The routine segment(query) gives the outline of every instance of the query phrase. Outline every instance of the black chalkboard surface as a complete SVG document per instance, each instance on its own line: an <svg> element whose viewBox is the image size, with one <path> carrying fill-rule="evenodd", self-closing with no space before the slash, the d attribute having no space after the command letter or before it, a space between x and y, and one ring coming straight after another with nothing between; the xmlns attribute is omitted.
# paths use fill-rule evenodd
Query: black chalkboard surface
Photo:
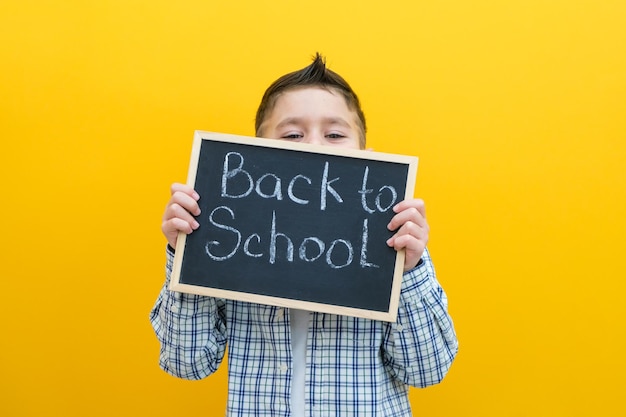
<svg viewBox="0 0 626 417"><path fill-rule="evenodd" d="M190 235L179 234L170 288L174 291L395 322L405 254L388 247L385 242L392 234L386 226L394 214L392 207L407 196L412 196L417 168L416 157L302 144L283 141L196 131L188 175L188 184L192 185L201 197L199 202L202 213L197 217L200 227Z"/></svg>

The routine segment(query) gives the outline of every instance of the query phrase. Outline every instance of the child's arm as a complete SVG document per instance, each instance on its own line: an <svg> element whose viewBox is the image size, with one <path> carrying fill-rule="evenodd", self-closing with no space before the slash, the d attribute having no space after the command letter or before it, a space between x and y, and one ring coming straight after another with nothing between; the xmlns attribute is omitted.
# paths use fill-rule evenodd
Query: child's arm
<svg viewBox="0 0 626 417"><path fill-rule="evenodd" d="M403 279L397 321L389 324L389 329L383 343L383 356L386 366L394 377L411 386L424 387L439 383L447 373L458 351L458 342L452 320L448 312L447 299L446 295L436 278L434 269L427 248L423 253L420 264L412 270L405 273Z"/></svg>
<svg viewBox="0 0 626 417"><path fill-rule="evenodd" d="M166 279L158 298L150 314L150 320L161 346L159 363L162 369L168 373L180 378L197 380L210 375L217 370L223 358L226 345L226 325L224 300L211 297L169 291L168 287L173 263L173 252L169 247L167 251Z"/></svg>
<svg viewBox="0 0 626 417"><path fill-rule="evenodd" d="M172 268L174 253L179 232L190 233L200 227L194 217L201 213L197 202L200 198L193 188L183 184L174 183L171 187L171 196L163 216L162 231L168 242L166 269L166 279L158 298L150 314L150 320L161 346L160 365L166 372L178 377L188 379L201 379L215 372L223 359L226 343L225 304L223 300L203 296L173 292L168 289Z"/></svg>
<svg viewBox="0 0 626 417"><path fill-rule="evenodd" d="M451 317L448 312L446 294L437 280L432 262L426 247L428 241L429 227L425 217L424 201L417 199L407 199L393 207L396 214L389 223L389 229L397 231L387 244L397 250L406 249L405 266L397 322L391 325L383 346L385 361L393 375L408 385L423 387L438 383L446 374L458 350L458 342Z"/></svg>

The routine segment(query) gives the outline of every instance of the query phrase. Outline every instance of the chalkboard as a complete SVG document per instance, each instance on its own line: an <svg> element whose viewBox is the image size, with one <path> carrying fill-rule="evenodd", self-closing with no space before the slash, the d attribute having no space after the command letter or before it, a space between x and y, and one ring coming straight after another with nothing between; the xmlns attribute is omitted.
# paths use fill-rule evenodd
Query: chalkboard
<svg viewBox="0 0 626 417"><path fill-rule="evenodd" d="M170 287L174 291L322 312L389 321L396 319L405 254L387 246L386 241L393 233L386 228L394 214L392 207L407 196L412 196L417 168L417 157L346 149L200 131L195 131L187 182L200 194L201 214L197 217L200 227L190 235L180 234L178 238Z"/></svg>

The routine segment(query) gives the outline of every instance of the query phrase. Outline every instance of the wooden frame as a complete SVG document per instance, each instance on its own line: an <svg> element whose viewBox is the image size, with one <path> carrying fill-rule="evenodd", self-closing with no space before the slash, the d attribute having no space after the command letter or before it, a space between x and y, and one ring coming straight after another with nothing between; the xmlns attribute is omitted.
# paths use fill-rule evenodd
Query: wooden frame
<svg viewBox="0 0 626 417"><path fill-rule="evenodd" d="M372 319L392 322L396 320L404 262L404 251L395 252L393 271L387 271L392 277L387 309L383 311L316 301L236 290L227 289L190 283L181 278L185 267L185 257L192 257L188 252L191 248L190 239L185 233L179 233L169 289L174 291L263 304ZM187 183L195 188L198 180L202 162L200 158L202 146L217 146L221 143L233 147L244 145L252 150L284 150L298 153L298 157L304 158L303 154L319 155L323 158L340 157L347 157L346 161L369 164L382 162L396 164L406 170L406 184L402 191L405 195L398 195L398 200L411 197L413 193L418 161L416 157L357 150L342 149L331 147L303 144L279 140L258 138L202 131L196 131L190 160ZM199 202L209 205L216 202L207 201L203 195ZM203 208L203 215L211 208ZM255 241L262 241L257 233ZM221 172L226 172L226 161ZM326 262L331 263L329 254ZM223 185L226 177L222 175ZM306 255L303 259L310 262ZM342 240L344 244L351 241ZM220 168L213 165L214 170ZM362 200L366 198L362 192ZM361 262L364 257L361 252ZM334 265L333 269L340 269ZM361 248L365 247L364 241ZM303 268L307 266L305 261Z"/></svg>

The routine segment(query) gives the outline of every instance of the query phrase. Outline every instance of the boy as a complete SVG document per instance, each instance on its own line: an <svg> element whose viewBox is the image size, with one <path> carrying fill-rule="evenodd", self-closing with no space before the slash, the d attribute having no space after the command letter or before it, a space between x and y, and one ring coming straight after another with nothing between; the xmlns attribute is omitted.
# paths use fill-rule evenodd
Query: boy
<svg viewBox="0 0 626 417"><path fill-rule="evenodd" d="M173 254L178 232L191 233L200 226L194 217L201 213L197 202L200 197L191 187L181 184L172 184L170 198L163 217L162 230L168 242L166 281L151 313L151 321L161 345L160 366L167 372L180 378L199 379L211 375L220 366L227 344L229 373L227 416L412 416L407 394L410 386L424 387L441 382L459 349L452 321L447 311L447 298L436 278L426 246L429 231L423 201L415 199L404 200L394 207L395 214L388 226L395 234L386 242L390 247L406 251L403 280L397 322L389 323L366 319L303 311L216 298L171 292L167 289L172 268ZM312 65L277 79L265 93L256 115L256 135L262 137L358 149L365 149L366 122L357 96L343 78L326 67L323 58L317 53Z"/></svg>

